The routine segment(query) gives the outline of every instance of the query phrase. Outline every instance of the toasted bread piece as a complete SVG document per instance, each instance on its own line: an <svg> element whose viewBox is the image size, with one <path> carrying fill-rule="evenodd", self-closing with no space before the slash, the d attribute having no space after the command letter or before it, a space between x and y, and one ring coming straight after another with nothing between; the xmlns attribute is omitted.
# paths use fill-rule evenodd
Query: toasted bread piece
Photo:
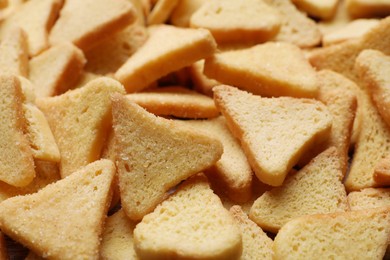
<svg viewBox="0 0 390 260"><path fill-rule="evenodd" d="M134 260L139 259L134 249L133 244L133 231L136 225L135 222L130 221L122 209L117 212L111 216L107 218L104 231L102 237L102 241L100 249L100 258L106 260L115 260L130 259Z"/></svg>
<svg viewBox="0 0 390 260"><path fill-rule="evenodd" d="M170 22L174 25L180 27L189 27L190 21L190 19L193 13L200 8L203 4L207 2L207 0L180 0L173 11L170 18Z"/></svg>
<svg viewBox="0 0 390 260"><path fill-rule="evenodd" d="M241 207L236 205L230 208L230 212L234 218L235 221L238 225L241 231L243 246L243 251L240 259L265 259L271 260L273 255L273 248L272 250L273 243L272 239L268 237L266 233L264 233L262 229L249 219L245 212L242 211Z"/></svg>
<svg viewBox="0 0 390 260"><path fill-rule="evenodd" d="M126 98L136 103L150 112L156 115L163 116L173 116L181 118L212 118L218 116L219 112L216 107L212 98L209 97L183 87L175 86L169 87L159 88L148 91L137 93L128 94Z"/></svg>
<svg viewBox="0 0 390 260"><path fill-rule="evenodd" d="M8 32L6 35L4 35L0 45L0 70L2 74L11 74L26 77L28 77L29 66L28 61L28 52L27 37L24 31L21 28L17 27Z"/></svg>
<svg viewBox="0 0 390 260"><path fill-rule="evenodd" d="M115 165L110 160L101 160L90 164L64 179L47 186L34 194L14 197L0 203L0 226L4 233L26 246L38 255L50 258L73 259L77 258L94 259L98 258L100 239L104 222L111 197L111 185L115 171Z"/></svg>
<svg viewBox="0 0 390 260"><path fill-rule="evenodd" d="M34 158L37 159L46 161L59 162L61 158L59 150L51 130L45 116L35 105L29 104L24 104L23 107L27 123L27 133Z"/></svg>
<svg viewBox="0 0 390 260"><path fill-rule="evenodd" d="M342 259L382 259L385 253L390 232L390 207L378 209L359 211L352 211L340 213L304 216L293 220L286 224L279 232L275 238L274 243L274 259L316 259L320 254L323 259L339 258Z"/></svg>
<svg viewBox="0 0 390 260"><path fill-rule="evenodd" d="M278 33L274 39L275 41L289 42L303 48L308 47L312 47L318 45L321 41L321 34L319 29L314 21L309 18L303 13L298 10L290 0L264 0L269 4L275 8L280 12L282 19L282 25Z"/></svg>
<svg viewBox="0 0 390 260"><path fill-rule="evenodd" d="M353 20L348 14L345 1L344 0L342 1L337 1L339 2L337 6L336 11L333 17L330 19L319 21L317 24L323 36L326 34L330 33L343 27L347 24Z"/></svg>
<svg viewBox="0 0 390 260"><path fill-rule="evenodd" d="M294 218L305 215L318 214L324 214L338 212L342 212L348 210L347 195L342 182L343 175L339 156L337 151L333 146L316 157L311 162L298 172L287 178L283 185L280 187L267 191L256 200L251 208L249 216L255 222L263 229L275 233L285 224Z"/></svg>
<svg viewBox="0 0 390 260"><path fill-rule="evenodd" d="M143 25L135 24L129 26L110 37L98 43L84 53L88 61L84 70L91 72L104 75L108 73L114 73L144 44L147 39L148 35L146 28Z"/></svg>
<svg viewBox="0 0 390 260"><path fill-rule="evenodd" d="M347 9L350 15L355 18L360 17L376 17L380 16L384 17L389 15L390 13L390 1L388 0L346 0Z"/></svg>
<svg viewBox="0 0 390 260"><path fill-rule="evenodd" d="M118 94L113 96L113 122L115 143L116 159L118 170L122 206L131 220L140 220L146 214L152 211L165 197L167 192L183 180L211 166L221 157L223 150L221 143L217 140L182 127L173 121L157 117L130 101L124 96Z"/></svg>
<svg viewBox="0 0 390 260"><path fill-rule="evenodd" d="M20 76L18 76L18 78L20 82L21 88L24 98L24 103L29 104L35 104L36 95L35 94L35 87L31 82L31 81L24 77Z"/></svg>
<svg viewBox="0 0 390 260"><path fill-rule="evenodd" d="M365 188L382 186L381 184L374 179L374 170L379 161L386 157L390 152L390 130L379 114L368 93L362 90L359 106L361 107L361 115L362 124L356 141L352 163L351 164L349 173L346 178L345 183L347 191L353 191Z"/></svg>
<svg viewBox="0 0 390 260"><path fill-rule="evenodd" d="M0 231L0 260L5 260L9 259L8 257L7 250L3 234Z"/></svg>
<svg viewBox="0 0 390 260"><path fill-rule="evenodd" d="M281 23L279 12L261 0L243 0L239 1L233 0L220 0L218 1L209 1L203 4L190 18L190 26L196 28L204 28L210 30L213 36L218 43L247 42L259 43L264 42L276 35L278 33Z"/></svg>
<svg viewBox="0 0 390 260"><path fill-rule="evenodd" d="M339 0L325 0L327 1L321 0L293 0L291 1L299 7L301 9L310 15L321 19L329 19L333 17L336 11Z"/></svg>
<svg viewBox="0 0 390 260"><path fill-rule="evenodd" d="M314 141L323 140L327 138L331 128L332 122L332 118L326 107L321 102L309 99L300 99L288 97L274 98L265 98L251 94L233 87L221 85L214 88L214 99L217 106L225 117L230 130L239 139L250 164L256 175L261 181L272 186L281 186L287 174L297 162L301 156L313 145Z"/></svg>
<svg viewBox="0 0 390 260"><path fill-rule="evenodd" d="M49 47L48 37L48 33L52 26L58 14L64 0L33 0L24 2L16 11L3 22L0 31L0 35L4 36L6 34L10 32L13 28L17 26L23 29L27 35L28 48L30 56L35 56L44 50Z"/></svg>
<svg viewBox="0 0 390 260"><path fill-rule="evenodd" d="M323 46L327 46L347 41L353 39L358 39L368 32L376 26L377 26L380 21L377 19L358 19L350 22L344 26L336 30L327 33L323 35L322 42Z"/></svg>
<svg viewBox="0 0 390 260"><path fill-rule="evenodd" d="M221 83L213 79L208 78L203 72L204 68L204 60L201 60L194 63L189 67L189 71L194 87L195 90L208 96L213 96L212 88L215 86L220 85Z"/></svg>
<svg viewBox="0 0 390 260"><path fill-rule="evenodd" d="M252 192L252 176L253 174L250 166L238 140L232 135L226 124L225 117L221 116L217 118L209 120L189 120L183 121L185 125L192 127L198 131L203 131L207 135L219 139L223 146L223 153L221 159L214 164L211 168L205 171L212 185L212 186L217 185L221 186L225 193L232 201L239 202L246 202L251 198Z"/></svg>
<svg viewBox="0 0 390 260"><path fill-rule="evenodd" d="M15 187L7 184L3 182L0 182L0 202L14 196L23 195L34 193L51 183L52 183L60 179L59 170L57 164L52 162L46 161L34 160L36 175L34 179L27 186L21 187Z"/></svg>
<svg viewBox="0 0 390 260"><path fill-rule="evenodd" d="M186 181L178 187L178 190L165 201L160 204L153 212L145 216L141 222L137 225L134 231L134 244L137 254L143 259L170 259L174 258L181 259L236 259L241 255L242 247L242 241L240 230L227 210L223 207L219 198L213 192L210 188L206 178L200 174Z"/></svg>
<svg viewBox="0 0 390 260"><path fill-rule="evenodd" d="M387 155L387 156L379 161L376 165L374 169L374 177L375 181L381 184L381 186L390 184L390 155Z"/></svg>
<svg viewBox="0 0 390 260"><path fill-rule="evenodd" d="M163 23L168 20L169 17L172 12L179 2L179 0L157 0L147 18L147 23L148 25L159 24Z"/></svg>
<svg viewBox="0 0 390 260"><path fill-rule="evenodd" d="M60 170L62 178L67 176L82 167L100 158L101 151L111 123L111 102L110 95L113 93L124 93L123 86L115 80L107 78L100 78L90 82L84 87L67 92L59 96L37 99L37 105L45 115L52 131L61 154Z"/></svg>
<svg viewBox="0 0 390 260"><path fill-rule="evenodd" d="M19 187L28 185L33 179L35 175L34 165L32 152L26 134L25 136L26 123L23 111L22 103L24 99L21 89L20 82L15 76L10 76L2 75L0 78L0 104L1 118L0 131L2 138L0 138L0 180L8 184Z"/></svg>
<svg viewBox="0 0 390 260"><path fill-rule="evenodd" d="M61 10L60 15L53 27L50 33L49 40L52 45L65 42L71 42L83 50L87 49L92 45L100 40L105 38L122 29L136 20L136 15L135 10L130 1L122 0L111 1L109 0L85 0L81 1L77 0L67 0Z"/></svg>
<svg viewBox="0 0 390 260"><path fill-rule="evenodd" d="M190 65L198 60L205 58L213 54L216 49L216 44L209 31L202 29L187 29L177 28L167 25L161 25L152 27L149 38L141 48L132 56L128 60L115 74L116 78L125 85L128 93L139 91L145 88L156 80L169 73Z"/></svg>
<svg viewBox="0 0 390 260"><path fill-rule="evenodd" d="M70 43L66 43L54 46L30 60L30 76L29 78L35 87L35 92L37 97L48 97L58 95L65 92L76 83L81 74L86 61L82 51Z"/></svg>
<svg viewBox="0 0 390 260"><path fill-rule="evenodd" d="M323 70L317 73L318 77L320 88L317 98L326 105L332 115L333 120L331 132L329 138L324 143L316 145L312 150L304 155L300 162L300 165L304 165L310 161L310 159L314 157L327 148L334 146L336 148L340 158L341 168L343 176L346 174L348 165L349 158L348 154L354 121L357 108L357 95L356 93L357 87L355 83L338 73L328 70Z"/></svg>
<svg viewBox="0 0 390 260"><path fill-rule="evenodd" d="M390 207L390 189L386 188L367 188L359 191L350 192L348 195L348 202L351 210L362 210L374 208L386 207Z"/></svg>
<svg viewBox="0 0 390 260"><path fill-rule="evenodd" d="M381 51L386 55L390 55L390 45L386 43L390 41L390 16L381 20L379 24L363 35L361 39L357 40L353 40L319 49L311 53L309 59L312 65L319 69L327 69L335 71L359 83L359 78L355 75L354 67L356 58L363 49L373 49Z"/></svg>
<svg viewBox="0 0 390 260"><path fill-rule="evenodd" d="M315 97L318 89L318 84L315 71L305 58L302 51L295 45L288 43L278 43L270 42L245 49L229 51L216 54L205 61L204 71L207 76L217 80L225 84L233 85L258 95L269 96Z"/></svg>

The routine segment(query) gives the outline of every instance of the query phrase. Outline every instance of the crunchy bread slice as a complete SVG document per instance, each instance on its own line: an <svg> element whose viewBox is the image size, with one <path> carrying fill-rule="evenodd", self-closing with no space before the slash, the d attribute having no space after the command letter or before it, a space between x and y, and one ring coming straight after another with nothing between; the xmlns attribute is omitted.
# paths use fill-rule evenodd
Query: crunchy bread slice
<svg viewBox="0 0 390 260"><path fill-rule="evenodd" d="M111 1L109 0L85 0L81 1L77 0L66 0L58 18L51 31L49 38L51 45L66 42L71 42L83 50L87 49L96 42L113 34L113 33L122 29L135 21L136 17L135 9L134 8L130 1L122 0Z"/></svg>
<svg viewBox="0 0 390 260"><path fill-rule="evenodd" d="M374 177L375 181L381 184L381 186L390 184L390 155L387 155L387 156L379 161L376 165L374 169Z"/></svg>
<svg viewBox="0 0 390 260"><path fill-rule="evenodd" d="M279 30L281 23L281 19L277 10L260 0L243 0L239 1L233 0L222 0L217 1L209 1L203 4L190 18L190 26L196 28L204 28L209 30L218 43L241 42L248 42L259 43L264 42L276 35Z"/></svg>
<svg viewBox="0 0 390 260"><path fill-rule="evenodd" d="M214 194L205 177L200 174L186 181L178 187L177 191L166 200L159 205L153 212L145 216L141 222L137 225L134 231L134 244L136 251L141 258L146 259L170 259L174 258L181 259L236 259L241 255L242 247L242 240L240 231L229 212L223 206L219 198Z"/></svg>
<svg viewBox="0 0 390 260"><path fill-rule="evenodd" d="M235 136L239 139L250 164L256 175L261 181L272 186L281 186L287 174L298 161L302 154L303 154L311 148L315 141L324 140L328 137L332 123L332 118L325 105L318 101L309 99L300 99L288 97L272 98L265 98L251 94L233 87L225 86L221 85L214 88L214 99L217 106L225 117L229 128Z"/></svg>
<svg viewBox="0 0 390 260"><path fill-rule="evenodd" d="M173 87L168 87L153 89L148 91L137 93L128 94L126 98L136 103L150 112L156 115L163 116L173 116L181 118L212 118L218 116L219 112L216 107L212 98L182 87L171 86Z"/></svg>
<svg viewBox="0 0 390 260"><path fill-rule="evenodd" d="M122 209L117 212L111 216L107 218L105 225L104 231L102 236L102 240L100 250L100 258L104 260L118 260L129 259L134 260L139 259L136 253L134 248L133 233L136 223L130 221Z"/></svg>
<svg viewBox="0 0 390 260"><path fill-rule="evenodd" d="M350 192L348 195L348 202L351 210L362 210L374 208L386 207L390 207L390 189L386 188L367 188L359 191Z"/></svg>
<svg viewBox="0 0 390 260"><path fill-rule="evenodd" d="M86 62L83 52L72 44L68 43L64 43L52 47L39 55L31 59L29 63L30 69L30 73L29 78L35 87L35 93L37 97L48 97L58 95L64 93L74 85L80 77L83 68Z"/></svg>
<svg viewBox="0 0 390 260"><path fill-rule="evenodd" d="M199 92L212 97L213 95L212 89L213 87L221 84L221 83L213 79L208 78L204 73L204 60L200 60L192 64L189 68L189 73L192 81L194 85L194 89Z"/></svg>
<svg viewBox="0 0 390 260"><path fill-rule="evenodd" d="M156 2L152 9L147 18L147 23L148 25L159 24L163 23L168 20L168 18L179 2L179 0L156 0Z"/></svg>
<svg viewBox="0 0 390 260"><path fill-rule="evenodd" d="M384 17L389 15L390 13L390 1L388 0L346 0L346 3L347 9L350 15L355 18L360 17L375 17L382 16Z"/></svg>
<svg viewBox="0 0 390 260"><path fill-rule="evenodd" d="M347 195L344 187L342 183L343 174L341 170L341 163L336 149L332 147L320 154L301 170L286 179L282 186L266 192L255 201L249 213L250 218L259 225L262 229L277 233L282 226L294 218L305 215L341 212L348 210Z"/></svg>
<svg viewBox="0 0 390 260"><path fill-rule="evenodd" d="M273 260L273 250L272 248L273 244L273 240L266 235L262 229L249 219L245 212L241 208L241 207L236 205L230 208L230 212L241 231L243 247L243 251L240 259L244 260L251 259L256 259Z"/></svg>
<svg viewBox="0 0 390 260"><path fill-rule="evenodd" d="M60 179L59 170L57 164L52 162L46 161L34 160L36 175L32 181L26 186L22 187L15 187L7 184L3 182L0 182L0 202L9 198L20 195L24 195L34 193L51 183L52 183Z"/></svg>
<svg viewBox="0 0 390 260"><path fill-rule="evenodd" d="M184 124L194 128L198 131L203 131L206 135L211 136L219 140L223 146L223 153L220 159L210 168L205 171L209 180L213 186L217 185L223 187L224 192L232 201L239 202L246 202L252 197L252 176L253 174L251 168L238 140L234 137L228 128L225 119L221 116L217 118L209 120L189 120L183 121Z"/></svg>
<svg viewBox="0 0 390 260"><path fill-rule="evenodd" d="M343 259L382 259L386 251L388 238L390 234L390 207L378 209L359 211L352 211L340 213L305 216L295 219L286 224L279 232L275 238L274 243L274 259L316 259L319 255L324 259L338 258Z"/></svg>
<svg viewBox="0 0 390 260"><path fill-rule="evenodd" d="M9 259L8 257L7 250L3 234L0 231L0 260L4 260Z"/></svg>
<svg viewBox="0 0 390 260"><path fill-rule="evenodd" d="M170 19L171 24L172 24L179 27L189 27L191 15L197 11L203 4L207 2L207 0L180 0L173 11L172 11Z"/></svg>
<svg viewBox="0 0 390 260"><path fill-rule="evenodd" d="M27 44L30 56L35 56L44 50L49 47L48 37L48 33L55 21L64 0L30 0L23 3L20 7L16 8L14 13L4 20L0 28L0 35L4 35L10 32L14 27L18 26L23 29L27 36Z"/></svg>
<svg viewBox="0 0 390 260"><path fill-rule="evenodd" d="M269 96L315 97L318 89L318 84L315 71L308 62L304 56L303 52L295 45L288 43L280 43L270 42L245 49L229 51L217 54L205 60L204 73L209 77L215 79L225 84L233 85L258 95Z"/></svg>
<svg viewBox="0 0 390 260"><path fill-rule="evenodd" d="M169 73L190 65L198 60L208 57L213 54L216 49L216 44L209 31L202 29L188 29L178 28L167 25L161 25L152 27L149 38L145 43L135 54L131 56L125 64L115 73L115 77L124 84L128 93L140 91L156 80Z"/></svg>
<svg viewBox="0 0 390 260"><path fill-rule="evenodd" d="M24 99L18 77L2 75L0 78L0 109L1 113L0 134L3 138L0 138L0 180L8 184L19 187L28 185L32 181L35 176L33 157L27 136L25 135L26 125L22 103Z"/></svg>
<svg viewBox="0 0 390 260"><path fill-rule="evenodd" d="M66 178L47 186L34 194L14 197L0 203L0 226L2 231L17 241L26 246L40 256L58 259L97 259L99 251L100 237L111 197L111 185L115 171L115 165L110 160L101 160L90 164Z"/></svg>
<svg viewBox="0 0 390 260"><path fill-rule="evenodd" d="M303 48L308 47L312 47L318 45L321 41L321 34L319 29L315 22L309 18L303 13L298 10L290 0L264 0L269 4L280 12L282 23L281 27L278 33L274 39L275 41L289 42Z"/></svg>
<svg viewBox="0 0 390 260"><path fill-rule="evenodd" d="M223 152L222 144L217 140L183 127L173 121L157 117L129 100L124 96L117 94L112 96L113 102L113 122L115 143L116 159L118 170L122 206L131 220L140 220L146 214L152 211L166 196L168 191L185 179L209 167L219 160Z"/></svg>
<svg viewBox="0 0 390 260"><path fill-rule="evenodd" d="M27 135L29 139L32 152L34 158L37 159L46 161L59 162L61 158L59 150L51 130L44 114L35 105L29 104L23 104L24 113L27 123Z"/></svg>
<svg viewBox="0 0 390 260"><path fill-rule="evenodd" d="M310 15L321 19L329 19L333 17L336 11L337 7L339 3L339 0L325 0L327 1L321 0L292 0L293 3L297 5L297 7L301 9Z"/></svg>
<svg viewBox="0 0 390 260"><path fill-rule="evenodd" d="M67 92L59 96L37 99L37 105L45 115L51 128L61 154L60 170L62 178L82 167L100 158L102 148L111 123L111 102L110 95L113 93L124 93L123 86L115 80L107 78L100 78L90 82L84 87Z"/></svg>
<svg viewBox="0 0 390 260"><path fill-rule="evenodd" d="M20 27L16 27L3 36L0 46L0 70L2 74L11 74L26 77L28 76L29 67L28 60L28 53L27 36L24 31Z"/></svg>

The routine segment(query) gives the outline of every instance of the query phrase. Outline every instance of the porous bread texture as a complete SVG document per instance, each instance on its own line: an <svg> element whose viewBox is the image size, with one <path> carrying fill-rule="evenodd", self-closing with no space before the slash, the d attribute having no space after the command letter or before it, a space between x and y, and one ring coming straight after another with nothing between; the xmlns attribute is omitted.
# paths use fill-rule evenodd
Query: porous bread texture
<svg viewBox="0 0 390 260"><path fill-rule="evenodd" d="M31 82L31 81L26 78L22 76L18 76L17 78L19 79L23 96L24 96L24 103L27 104L35 104L36 95L35 94L35 87Z"/></svg>
<svg viewBox="0 0 390 260"><path fill-rule="evenodd" d="M0 228L6 234L30 249L40 256L55 259L98 259L100 237L111 197L111 184L115 171L115 165L110 160L101 160L90 164L64 179L49 185L34 194L14 197L0 203Z"/></svg>
<svg viewBox="0 0 390 260"><path fill-rule="evenodd" d="M352 21L337 29L323 34L322 41L323 46L327 46L347 41L347 40L358 39L379 24L380 20L378 19L358 19Z"/></svg>
<svg viewBox="0 0 390 260"><path fill-rule="evenodd" d="M108 73L114 73L144 44L148 37L147 28L136 23L129 26L113 35L113 36L101 41L84 52L87 60L88 61L84 70L98 74L105 75Z"/></svg>
<svg viewBox="0 0 390 260"><path fill-rule="evenodd" d="M259 225L262 229L276 233L285 224L294 218L305 215L341 212L348 210L347 195L344 187L342 183L343 174L341 171L341 165L337 151L333 146L316 157L311 162L298 172L288 177L281 187L275 188L266 192L255 201L249 213L250 218Z"/></svg>
<svg viewBox="0 0 390 260"><path fill-rule="evenodd" d="M227 210L223 207L219 198L213 192L210 188L206 178L200 174L189 179L179 186L176 192L163 202L151 213L145 216L141 222L137 225L134 231L134 243L135 249L141 259L236 259L241 255L242 249L242 241L240 230Z"/></svg>
<svg viewBox="0 0 390 260"><path fill-rule="evenodd" d="M190 26L196 28L204 28L209 30L218 43L245 42L260 43L269 40L278 33L281 23L281 19L277 10L260 0L243 0L239 1L233 0L218 0L214 1L209 1L203 4L190 18Z"/></svg>
<svg viewBox="0 0 390 260"><path fill-rule="evenodd" d="M163 23L167 21L170 15L180 1L178 0L156 0L156 2L151 11L147 17L147 23L148 25L159 24Z"/></svg>
<svg viewBox="0 0 390 260"><path fill-rule="evenodd" d="M275 41L289 42L298 46L302 48L313 47L317 45L321 42L321 34L319 29L314 21L307 17L304 13L300 12L290 0L265 0L265 2L269 4L278 10L281 16L282 24L278 34L274 38Z"/></svg>
<svg viewBox="0 0 390 260"><path fill-rule="evenodd" d="M293 220L284 225L275 238L274 243L274 259L316 259L320 256L324 259L382 259L386 251L388 238L390 233L390 216L389 207L379 209L359 211L351 211L343 213L304 216Z"/></svg>
<svg viewBox="0 0 390 260"><path fill-rule="evenodd" d="M17 27L8 31L3 37L0 46L0 70L1 74L11 74L26 77L28 77L29 68L28 59L28 54L27 35L21 28Z"/></svg>
<svg viewBox="0 0 390 260"><path fill-rule="evenodd" d="M189 120L183 121L184 124L194 128L197 131L203 131L206 135L211 136L219 140L223 146L223 153L220 159L215 164L205 171L206 174L213 187L217 181L219 186L221 186L225 193L232 201L239 202L246 202L252 197L252 170L238 140L234 137L228 128L225 120L223 116L217 118L208 120Z"/></svg>
<svg viewBox="0 0 390 260"><path fill-rule="evenodd" d="M52 47L41 53L40 55L36 56L29 61L29 65L30 69L29 78L35 87L35 93L37 97L48 97L58 95L63 93L70 89L76 83L80 76L83 68L86 62L83 52L72 44L70 43L63 43Z"/></svg>
<svg viewBox="0 0 390 260"><path fill-rule="evenodd" d="M133 231L136 225L135 222L130 221L122 209L121 209L111 216L107 218L105 225L104 231L102 236L102 240L100 248L100 258L104 260L119 260L128 259L135 260L139 259L135 251L134 246L133 235Z"/></svg>
<svg viewBox="0 0 390 260"><path fill-rule="evenodd" d="M212 89L213 87L221 84L221 83L213 79L208 78L203 72L204 68L204 60L200 60L192 64L189 68L189 73L195 90L208 96L212 97L213 95Z"/></svg>
<svg viewBox="0 0 390 260"><path fill-rule="evenodd" d="M388 0L346 0L346 3L347 9L350 15L355 18L360 17L375 17L382 16L384 17L390 14L390 1Z"/></svg>
<svg viewBox="0 0 390 260"><path fill-rule="evenodd" d="M327 1L321 0L292 0L293 3L297 5L297 7L301 9L310 15L321 19L329 19L333 17L336 11L337 7L339 3L339 0L325 0Z"/></svg>
<svg viewBox="0 0 390 260"><path fill-rule="evenodd" d="M37 105L45 115L52 131L61 154L60 170L62 178L82 167L100 158L101 151L106 137L111 124L111 102L110 95L113 93L125 93L123 86L115 80L103 77L90 82L84 87L67 92L59 96L43 98L37 100Z"/></svg>
<svg viewBox="0 0 390 260"><path fill-rule="evenodd" d="M213 118L218 116L219 112L216 107L212 98L186 88L178 86L169 86L171 87L158 88L145 91L144 92L128 94L126 97L130 100L136 103L147 110L147 111L159 116L174 116L180 118L190 118L194 119L201 118Z"/></svg>
<svg viewBox="0 0 390 260"><path fill-rule="evenodd" d="M178 28L167 25L157 25L152 27L149 38L141 48L129 58L127 62L116 71L115 76L125 87L128 93L140 91L156 80L170 73L190 65L198 60L206 58L213 54L216 49L216 44L212 36L208 30L202 29L196 29Z"/></svg>
<svg viewBox="0 0 390 260"><path fill-rule="evenodd" d="M193 13L200 8L203 4L207 2L207 0L180 0L174 10L172 11L170 19L171 24L172 24L179 27L189 27L190 19Z"/></svg>
<svg viewBox="0 0 390 260"><path fill-rule="evenodd" d="M390 42L390 16L381 20L379 24L363 35L360 39L348 41L338 44L319 49L311 53L309 57L309 60L312 65L318 69L327 69L332 70L341 74L356 82L360 82L359 78L355 73L354 67L355 65L355 61L360 52L365 49L374 49L382 52L386 55L390 55L390 45L386 43Z"/></svg>
<svg viewBox="0 0 390 260"><path fill-rule="evenodd" d="M23 104L23 108L26 121L27 136L30 142L30 145L32 152L34 158L40 160L56 162L59 162L61 158L59 150L51 130L44 114L35 105L31 104Z"/></svg>
<svg viewBox="0 0 390 260"><path fill-rule="evenodd" d="M209 167L219 160L223 152L222 144L217 140L179 126L173 121L157 117L127 99L124 95L117 94L112 96L113 104L113 126L114 130L116 162L118 169L120 193L122 206L129 218L133 220L140 220L145 215L153 210L160 202L164 200L169 190L187 178Z"/></svg>
<svg viewBox="0 0 390 260"><path fill-rule="evenodd" d="M260 44L249 48L218 53L205 60L204 71L205 75L209 77L217 80L224 84L232 85L258 95L270 97L275 96L310 97L315 97L318 89L318 84L315 71L308 62L304 56L302 51L295 45L288 43L281 43L269 42L264 44Z"/></svg>
<svg viewBox="0 0 390 260"><path fill-rule="evenodd" d="M389 207L390 205L390 189L386 188L368 188L358 191L350 192L348 195L348 200L349 206L351 210L362 210L374 208Z"/></svg>
<svg viewBox="0 0 390 260"><path fill-rule="evenodd" d="M0 180L10 185L20 187L28 185L32 181L35 176L34 162L32 153L28 139L25 134L26 128L26 121L25 119L22 105L24 101L24 97L21 90L20 82L17 77L8 75L0 75L0 131L1 138L0 139Z"/></svg>
<svg viewBox="0 0 390 260"><path fill-rule="evenodd" d="M4 260L8 259L7 249L6 246L3 234L0 231L0 260Z"/></svg>
<svg viewBox="0 0 390 260"><path fill-rule="evenodd" d="M227 120L228 127L239 140L251 166L257 177L263 182L272 186L281 186L287 174L298 161L302 154L309 150L315 142L326 139L331 130L332 118L325 105L318 101L309 99L300 99L288 97L272 98L266 98L254 95L230 86L221 85L214 88L214 99L218 108Z"/></svg>
<svg viewBox="0 0 390 260"><path fill-rule="evenodd" d="M7 184L3 182L0 182L0 202L12 197L20 195L24 195L34 193L51 183L52 183L60 179L59 169L56 163L45 161L38 160L34 160L36 175L32 181L26 186L22 187L15 187Z"/></svg>
<svg viewBox="0 0 390 260"><path fill-rule="evenodd" d="M30 1L27 1L20 5L20 7L16 8L14 13L4 20L0 28L0 34L2 37L16 26L18 26L24 30L27 35L27 40L28 52L30 56L35 56L44 50L49 47L48 37L48 33L57 18L59 11L63 3L63 0L34 0Z"/></svg>
<svg viewBox="0 0 390 260"><path fill-rule="evenodd" d="M236 205L230 208L230 212L234 219L240 229L242 237L243 249L240 259L245 260L252 259L256 259L273 260L273 240L266 235L262 229L249 219L245 212L243 212L240 206Z"/></svg>
<svg viewBox="0 0 390 260"><path fill-rule="evenodd" d="M317 98L319 100L325 104L332 115L332 127L329 138L324 143L316 145L310 152L306 153L300 161L300 165L304 165L309 162L309 158L313 158L325 149L333 146L336 148L339 155L343 177L347 171L349 157L348 155L353 126L357 107L357 98L356 89L358 88L355 83L338 73L328 70L322 70L317 73L319 84L319 92Z"/></svg>
<svg viewBox="0 0 390 260"><path fill-rule="evenodd" d="M386 185L390 184L390 155L387 155L386 157L379 161L376 165L374 169L374 179L379 183L382 185Z"/></svg>
<svg viewBox="0 0 390 260"><path fill-rule="evenodd" d="M57 20L56 21L50 33L49 39L51 45L66 42L71 42L83 50L87 49L95 43L102 39L103 39L124 28L135 21L136 17L135 9L134 8L130 1L122 0L111 1L109 0L85 0L81 1L77 0L66 0Z"/></svg>

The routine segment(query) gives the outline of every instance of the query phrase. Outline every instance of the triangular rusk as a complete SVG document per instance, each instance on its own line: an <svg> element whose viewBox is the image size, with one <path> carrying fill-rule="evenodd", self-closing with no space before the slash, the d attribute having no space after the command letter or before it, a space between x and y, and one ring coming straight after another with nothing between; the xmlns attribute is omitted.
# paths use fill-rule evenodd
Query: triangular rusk
<svg viewBox="0 0 390 260"><path fill-rule="evenodd" d="M382 259L386 250L390 233L390 207L377 209L358 211L350 211L342 213L338 213L318 215L310 215L296 218L284 225L275 238L274 243L274 260L291 259L316 259L320 257L322 259Z"/></svg>
<svg viewBox="0 0 390 260"><path fill-rule="evenodd" d="M146 214L150 212L165 198L168 191L185 179L211 166L221 157L223 150L221 143L217 140L182 127L173 121L157 117L129 100L124 95L114 94L113 98L113 121L117 167L118 167L122 206L129 217L134 220L140 220Z"/></svg>
<svg viewBox="0 0 390 260"><path fill-rule="evenodd" d="M5 34L0 45L0 70L2 74L11 74L19 76L27 77L29 69L28 60L28 54L27 35L21 28L17 27Z"/></svg>
<svg viewBox="0 0 390 260"><path fill-rule="evenodd" d="M98 259L100 236L103 229L103 225L111 197L111 185L115 171L114 164L109 160L101 160L90 164L68 177L46 187L34 194L14 197L2 202L0 206L0 228L6 234L29 248L42 257L57 259Z"/></svg>
<svg viewBox="0 0 390 260"><path fill-rule="evenodd" d="M359 191L354 191L349 193L347 199L348 197L348 203L351 210L364 210L372 208L390 207L390 188L367 188Z"/></svg>
<svg viewBox="0 0 390 260"><path fill-rule="evenodd" d="M205 75L209 77L217 80L225 84L232 85L256 94L269 97L272 96L314 97L315 97L318 89L318 85L315 71L308 62L304 56L302 51L295 45L288 43L280 43L270 42L249 48L218 53L205 61L204 70Z"/></svg>
<svg viewBox="0 0 390 260"><path fill-rule="evenodd" d="M137 225L134 231L134 242L135 250L142 259L236 259L241 255L242 247L242 240L239 228L235 223L233 218L223 206L218 196L214 194L205 177L201 175L196 175L179 186L177 191L155 209L155 211L145 216L141 222Z"/></svg>
<svg viewBox="0 0 390 260"><path fill-rule="evenodd" d="M250 211L250 218L259 225L262 229L276 233L287 222L296 217L313 214L321 214L348 211L347 196L342 180L343 177L341 161L337 149L332 147L320 154L301 170L286 179L283 185L266 192L255 201Z"/></svg>
<svg viewBox="0 0 390 260"><path fill-rule="evenodd" d="M111 120L111 105L110 94L115 93L124 93L124 88L120 83L112 79L106 78L99 78L88 83L84 87L67 92L59 96L43 98L37 100L37 105L45 115L51 128L61 154L60 171L62 177L69 175L83 166L100 158L101 151L104 144L104 140L110 128Z"/></svg>
<svg viewBox="0 0 390 260"><path fill-rule="evenodd" d="M240 140L244 151L257 177L264 183L274 186L281 186L287 174L298 161L303 153L309 150L314 143L327 138L331 128L332 122L332 118L325 105L318 101L309 99L301 99L288 97L272 98L265 98L251 94L233 87L221 85L214 88L214 99L217 106L225 117L230 130Z"/></svg>

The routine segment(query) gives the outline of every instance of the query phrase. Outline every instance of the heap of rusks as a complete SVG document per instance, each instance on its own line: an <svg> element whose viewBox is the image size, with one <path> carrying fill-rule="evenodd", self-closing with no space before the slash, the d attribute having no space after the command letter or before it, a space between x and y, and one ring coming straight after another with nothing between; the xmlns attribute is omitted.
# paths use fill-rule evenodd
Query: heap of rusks
<svg viewBox="0 0 390 260"><path fill-rule="evenodd" d="M390 240L390 172L390 16L389 0L38 0L0 0L0 259L16 258L12 240L23 246L25 259L370 259L383 259Z"/></svg>

